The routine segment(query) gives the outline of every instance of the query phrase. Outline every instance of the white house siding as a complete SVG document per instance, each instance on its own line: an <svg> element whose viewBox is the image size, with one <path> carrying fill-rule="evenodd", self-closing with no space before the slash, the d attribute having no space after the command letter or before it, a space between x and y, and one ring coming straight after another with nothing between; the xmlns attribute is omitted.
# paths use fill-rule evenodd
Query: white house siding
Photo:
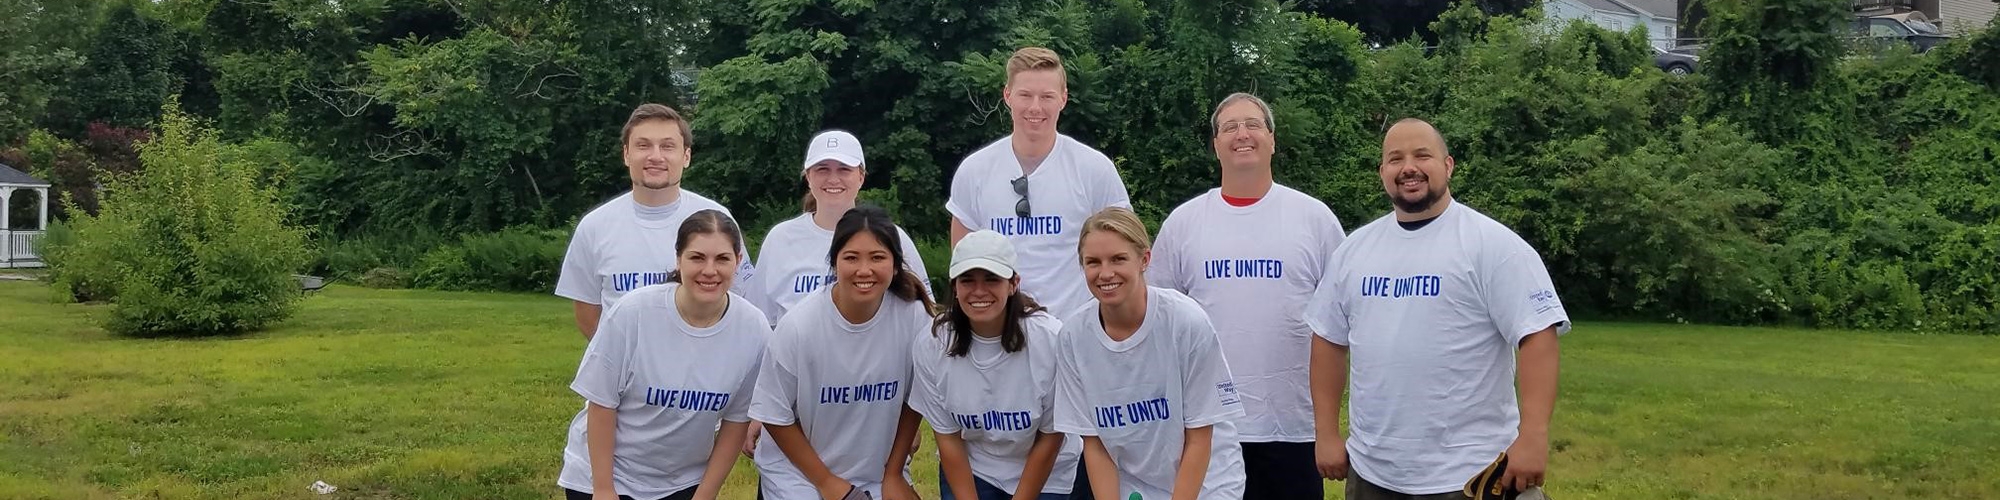
<svg viewBox="0 0 2000 500"><path fill-rule="evenodd" d="M2000 4L1996 4L1989 0L1938 0L1938 20L1943 21L1943 29L1950 33L1960 33L1982 29L1993 19L2000 8Z"/></svg>

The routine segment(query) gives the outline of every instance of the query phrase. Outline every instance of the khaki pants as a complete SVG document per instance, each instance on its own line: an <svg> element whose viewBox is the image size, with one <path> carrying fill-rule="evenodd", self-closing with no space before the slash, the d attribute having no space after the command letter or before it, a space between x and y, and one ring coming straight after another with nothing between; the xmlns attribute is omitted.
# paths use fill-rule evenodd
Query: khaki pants
<svg viewBox="0 0 2000 500"><path fill-rule="evenodd" d="M1350 466L1345 484L1345 500L1463 500L1467 498L1462 491L1455 491L1426 495L1414 495L1393 491L1371 483L1359 476Z"/></svg>

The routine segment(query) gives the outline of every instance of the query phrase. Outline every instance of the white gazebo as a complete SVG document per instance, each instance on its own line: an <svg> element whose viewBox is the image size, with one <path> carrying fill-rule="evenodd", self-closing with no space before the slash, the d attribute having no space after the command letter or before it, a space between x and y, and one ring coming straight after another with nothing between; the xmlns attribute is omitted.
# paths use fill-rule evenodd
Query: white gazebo
<svg viewBox="0 0 2000 500"><path fill-rule="evenodd" d="M50 183L37 179L6 164L0 164L0 268L39 268L45 265L37 250L37 244L47 230ZM31 191L38 199L39 213L34 230L18 230L12 226L12 200L18 193L24 195Z"/></svg>

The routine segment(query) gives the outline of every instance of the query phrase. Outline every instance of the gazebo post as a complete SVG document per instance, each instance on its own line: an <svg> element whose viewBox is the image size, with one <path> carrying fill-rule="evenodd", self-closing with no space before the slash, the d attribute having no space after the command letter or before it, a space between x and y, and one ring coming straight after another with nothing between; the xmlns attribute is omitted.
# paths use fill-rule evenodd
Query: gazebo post
<svg viewBox="0 0 2000 500"><path fill-rule="evenodd" d="M37 229L40 231L48 231L48 209L50 204L48 188L36 188L40 198L40 203Z"/></svg>

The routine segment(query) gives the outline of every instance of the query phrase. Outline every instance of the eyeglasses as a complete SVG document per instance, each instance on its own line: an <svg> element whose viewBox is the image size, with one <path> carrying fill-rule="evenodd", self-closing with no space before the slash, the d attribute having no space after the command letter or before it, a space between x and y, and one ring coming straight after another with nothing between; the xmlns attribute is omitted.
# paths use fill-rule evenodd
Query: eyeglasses
<svg viewBox="0 0 2000 500"><path fill-rule="evenodd" d="M1248 119L1227 121L1219 124L1219 132L1222 134L1228 134L1236 132L1240 128L1246 128L1252 132L1259 132L1267 129L1264 120L1253 118Z"/></svg>
<svg viewBox="0 0 2000 500"><path fill-rule="evenodd" d="M1025 175L1011 181L1014 192L1022 198L1015 204L1015 212L1018 217L1025 218L1030 217L1031 211L1031 206L1028 197L1028 179Z"/></svg>

